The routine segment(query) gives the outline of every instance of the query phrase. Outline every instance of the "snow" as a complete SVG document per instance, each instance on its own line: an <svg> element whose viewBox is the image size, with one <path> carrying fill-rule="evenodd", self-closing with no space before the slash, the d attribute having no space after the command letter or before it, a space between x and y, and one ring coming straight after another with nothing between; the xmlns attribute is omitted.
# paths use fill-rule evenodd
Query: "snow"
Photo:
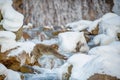
<svg viewBox="0 0 120 80"><path fill-rule="evenodd" d="M5 74L5 76L6 76L4 80L22 80L19 73L9 69L8 68ZM13 76L14 76L14 77L13 78Z"/></svg>
<svg viewBox="0 0 120 80"><path fill-rule="evenodd" d="M24 52L22 51L25 51L28 55L29 53L29 57L35 45L35 43L29 41L27 42L20 42L18 43L19 47L16 49L11 51L8 55L9 56L16 56Z"/></svg>
<svg viewBox="0 0 120 80"><path fill-rule="evenodd" d="M33 24L31 23L26 24L28 25L23 25L23 28L30 29L31 29L33 28Z"/></svg>
<svg viewBox="0 0 120 80"><path fill-rule="evenodd" d="M102 16L103 17L97 20L99 21L95 20L94 23L95 25L97 21L99 24L99 34L94 37L92 41L94 41L92 42L96 45L100 44L101 45L106 45L114 41L117 41L118 40L117 35L118 32L119 34L120 30L120 16L117 15L113 13L106 13L106 14ZM95 27L89 27L88 31L91 32L93 30L94 30Z"/></svg>
<svg viewBox="0 0 120 80"><path fill-rule="evenodd" d="M72 28L73 31L80 31L85 29L89 27L89 26L92 22L93 21L83 20L79 20L81 21L77 21L72 23L69 23L65 26L68 27Z"/></svg>
<svg viewBox="0 0 120 80"><path fill-rule="evenodd" d="M120 78L120 66L119 68L120 64L120 49L119 51L120 47L120 43L119 41L115 41L117 42L114 42L110 44L105 46L101 46L93 48L88 52L88 55L86 54L81 53L75 54L68 59L66 63L62 66L60 67L58 72L62 75L63 74L68 73L67 70L70 65L73 65L72 71L71 73L70 80L87 80L88 78L96 73L103 74L105 74L117 77L118 78Z"/></svg>
<svg viewBox="0 0 120 80"><path fill-rule="evenodd" d="M119 60L120 54L120 42L119 41L115 41L117 42L114 42L108 45L96 47L91 49L88 53L90 55L94 55L98 56L96 55L100 56L98 57L98 61L100 59L104 60L100 63L102 63L101 70L100 72L104 72L104 74L106 74L117 77L118 78L120 78L120 70L119 72L120 68L120 67L117 66L120 66L120 58Z"/></svg>
<svg viewBox="0 0 120 80"><path fill-rule="evenodd" d="M0 75L3 75L5 72L7 68L2 64L0 62Z"/></svg>
<svg viewBox="0 0 120 80"><path fill-rule="evenodd" d="M8 31L0 31L0 39L4 38L7 39L15 40L16 39L16 35L12 32Z"/></svg>
<svg viewBox="0 0 120 80"><path fill-rule="evenodd" d="M86 52L90 49L89 48L87 44L85 39L84 34L83 32L63 32L65 33L60 33L58 36L59 41L58 39L59 43L58 41L60 49L61 50L67 52L75 52L76 44L79 42L83 43L85 45L81 46L80 51L82 52Z"/></svg>
<svg viewBox="0 0 120 80"><path fill-rule="evenodd" d="M99 67L99 66L97 63L98 66L97 66L94 64L92 64L96 61L94 61L96 58L96 56L92 55L94 56L84 54L82 53L77 53L79 54L75 54L68 59L66 63L62 66L61 65L60 72L60 73L64 74L62 73L67 73L67 70L70 65L72 65L73 66L70 78L70 80L87 80L90 76L94 74L94 72L97 72L97 70Z"/></svg>
<svg viewBox="0 0 120 80"><path fill-rule="evenodd" d="M106 33L107 28L108 29L117 30L117 32L120 32L120 16L117 15L113 13L108 13L103 16L101 21L99 25L102 30L101 29L100 33Z"/></svg>
<svg viewBox="0 0 120 80"><path fill-rule="evenodd" d="M8 69L2 64L0 62L0 75L4 75L3 74L6 76L4 80L21 80L20 74L19 73L12 70ZM14 77L13 78L13 76L14 76Z"/></svg>
<svg viewBox="0 0 120 80"><path fill-rule="evenodd" d="M15 40L16 36L15 34L9 31L0 31L0 42L1 48L1 52L5 52L5 51L9 50L18 46ZM7 46L6 47L6 45L7 45Z"/></svg>
<svg viewBox="0 0 120 80"><path fill-rule="evenodd" d="M117 40L116 37L112 36L114 37L104 34L98 34L100 35L96 35L93 39L94 40L92 40L95 45L100 45L98 44L102 45L106 45L111 43Z"/></svg>
<svg viewBox="0 0 120 80"><path fill-rule="evenodd" d="M0 1L0 4L3 4L0 6L1 10L1 13L3 17L3 21L2 19L1 23L3 26L3 28L9 31L17 31L22 27L23 23L24 16L20 13L15 10L12 6L12 0L7 0L3 1L4 0Z"/></svg>
<svg viewBox="0 0 120 80"><path fill-rule="evenodd" d="M113 13L107 13L99 19L92 21L84 20L76 21L78 22L69 23L65 26L72 28L72 32L64 32L59 34L58 37L47 40L41 41L37 39L35 39L23 42L24 41L15 41L16 37L16 36L13 32L18 30L19 29L20 29L23 24L23 18L24 18L22 14L14 10L12 6L12 0L0 0L0 6L1 12L3 16L3 19L0 24L2 24L4 29L8 30L6 31L0 31L0 38L1 52L4 52L11 49L15 48L16 49L10 51L10 53L6 56L10 57L11 56L15 56L17 57L24 52L30 56L31 53L35 45L39 43L47 44L49 45L54 44L58 44L59 46L59 51L63 54L67 54L69 55L69 59L67 61L63 61L54 57L54 56L43 55L39 60L38 58L38 63L42 66L40 67L31 67L41 72L41 74L32 74L32 76L31 76L27 74L28 78L25 79L27 80L48 79L52 79L61 80L64 75L64 74L68 73L68 67L72 65L72 69L70 77L70 80L86 80L90 77L96 73L105 74L113 76L120 78L120 41L117 41L117 35L120 31L120 16L117 15ZM0 62L0 75L4 75L6 76L4 80L21 80L20 75L19 73L7 68L2 64ZM94 37L92 41L95 45L100 45L89 50L89 47L85 39L84 34L83 32L78 32L86 29L90 32L95 29L99 24L99 34ZM22 55L24 56L20 57L21 61L21 65L23 65L24 64L27 57L23 57L27 55ZM76 52L77 43L79 43L79 42L82 44L79 50L81 52ZM28 23L28 25L25 25L24 28L31 28L29 27L33 25ZM31 62L35 62L33 61L33 57L29 57L31 58ZM51 29L52 29L52 27L48 27ZM45 27L48 28L46 25ZM36 31L39 29L37 28L38 29L34 31Z"/></svg>
<svg viewBox="0 0 120 80"><path fill-rule="evenodd" d="M101 17L100 19L94 20L89 26L87 30L90 32L95 29L101 20Z"/></svg>

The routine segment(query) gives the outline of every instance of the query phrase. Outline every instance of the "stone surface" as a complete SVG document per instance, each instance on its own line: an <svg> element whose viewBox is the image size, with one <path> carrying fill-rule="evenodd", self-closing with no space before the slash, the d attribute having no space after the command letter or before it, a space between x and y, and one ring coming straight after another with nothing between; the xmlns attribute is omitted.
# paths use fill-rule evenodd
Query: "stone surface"
<svg viewBox="0 0 120 80"><path fill-rule="evenodd" d="M100 74L96 74L92 76L87 80L120 80L120 79L118 79L115 77L114 77L107 75Z"/></svg>

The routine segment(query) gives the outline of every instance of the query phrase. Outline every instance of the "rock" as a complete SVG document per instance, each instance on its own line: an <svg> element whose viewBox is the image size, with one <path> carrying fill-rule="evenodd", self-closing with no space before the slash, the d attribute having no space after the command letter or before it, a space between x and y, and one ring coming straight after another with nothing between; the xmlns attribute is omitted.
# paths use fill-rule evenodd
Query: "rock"
<svg viewBox="0 0 120 80"><path fill-rule="evenodd" d="M120 80L115 77L109 76L110 75L100 74L95 74L88 79L89 80Z"/></svg>
<svg viewBox="0 0 120 80"><path fill-rule="evenodd" d="M14 32L16 35L16 40L20 40L23 34L23 28L21 27L18 31Z"/></svg>
<svg viewBox="0 0 120 80"><path fill-rule="evenodd" d="M71 72L73 67L73 65L70 65L68 68L68 73L63 74L62 80L69 80L70 76L71 76Z"/></svg>
<svg viewBox="0 0 120 80"><path fill-rule="evenodd" d="M18 71L20 67L20 63L17 61L15 57L10 57L12 58L7 58L9 59L5 58L0 60L0 63L4 64L8 69L12 69L13 70Z"/></svg>
<svg viewBox="0 0 120 80"><path fill-rule="evenodd" d="M91 34L93 35L97 35L99 32L99 27L98 27L100 25L97 25L97 26L94 30L92 30Z"/></svg>
<svg viewBox="0 0 120 80"><path fill-rule="evenodd" d="M5 76L6 75L0 75L0 80L4 80Z"/></svg>
<svg viewBox="0 0 120 80"><path fill-rule="evenodd" d="M23 32L23 35L22 35L25 41L31 39L31 37L27 32Z"/></svg>
<svg viewBox="0 0 120 80"><path fill-rule="evenodd" d="M34 72L33 69L30 68L26 66L21 66L20 68L20 72L25 73L33 73Z"/></svg>
<svg viewBox="0 0 120 80"><path fill-rule="evenodd" d="M120 39L120 33L117 34L119 41Z"/></svg>

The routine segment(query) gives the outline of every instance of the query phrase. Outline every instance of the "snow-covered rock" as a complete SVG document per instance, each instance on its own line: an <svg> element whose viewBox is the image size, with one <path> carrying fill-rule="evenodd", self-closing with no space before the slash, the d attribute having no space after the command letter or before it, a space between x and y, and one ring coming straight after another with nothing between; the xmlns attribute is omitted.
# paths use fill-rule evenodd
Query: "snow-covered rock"
<svg viewBox="0 0 120 80"><path fill-rule="evenodd" d="M119 78L120 78L120 66L119 68L120 64L120 43L119 41L115 41L117 42L114 42L106 46L101 46L93 48L88 52L88 55L79 53L80 54L75 54L69 58L65 64L58 69L58 74L59 72L60 76L63 74L67 73L70 74L66 71L68 71L68 67L71 65L73 66L72 69L71 74L69 79L72 80L86 80L90 78L90 77L96 73L100 74L104 74L113 76Z"/></svg>
<svg viewBox="0 0 120 80"><path fill-rule="evenodd" d="M23 25L23 28L26 29L32 29L33 28L33 24L31 23L26 24L28 25Z"/></svg>
<svg viewBox="0 0 120 80"><path fill-rule="evenodd" d="M112 43L108 45L100 46L90 49L91 50L87 53L91 55L91 54L94 55L92 54L96 55L100 55L109 54L107 55L113 54L114 55L116 53L120 54L120 42L118 41L114 41L116 42L112 42Z"/></svg>
<svg viewBox="0 0 120 80"><path fill-rule="evenodd" d="M0 7L3 18L3 21L2 19L1 23L3 26L3 28L9 31L18 31L20 28L21 26L22 28L24 16L20 13L15 10L12 6L12 0L3 0L5 1L1 0L0 3L1 4L2 4Z"/></svg>
<svg viewBox="0 0 120 80"><path fill-rule="evenodd" d="M99 26L99 33L106 33L107 29L118 30L116 32L116 33L119 32L120 32L120 16L116 15L118 14L112 13L106 13L106 14L101 17L101 18L94 21L89 25L88 31L90 32L96 28L98 24ZM116 29L116 28L117 28L118 29Z"/></svg>
<svg viewBox="0 0 120 80"><path fill-rule="evenodd" d="M105 46L101 46L93 48L87 53L90 55L94 55L99 56L98 59L99 60L104 60L101 62L102 64L101 68L100 73L102 73L117 77L118 78L120 78L120 70L119 72L120 68L120 67L117 66L120 66L120 58L119 60L120 56L120 42L118 41L116 41L110 44Z"/></svg>
<svg viewBox="0 0 120 80"><path fill-rule="evenodd" d="M5 76L6 76L4 80L22 80L20 74L19 73L9 69L7 69L6 73L5 71ZM13 76L14 76L14 77L13 78Z"/></svg>
<svg viewBox="0 0 120 80"><path fill-rule="evenodd" d="M0 42L1 48L1 52L5 52L5 51L9 50L18 46L16 40L15 42L16 35L13 33L9 31L0 31Z"/></svg>
<svg viewBox="0 0 120 80"><path fill-rule="evenodd" d="M107 29L109 29L116 30L116 32L120 32L120 16L117 15L113 13L108 13L106 14L102 17L101 23L100 21L99 26L101 30L100 33L106 33ZM117 28L118 29L116 29L116 28Z"/></svg>
<svg viewBox="0 0 120 80"><path fill-rule="evenodd" d="M76 48L78 42L82 43L83 44L80 49L81 52L86 52L90 49L89 48L85 39L84 34L83 32L63 32L65 33L61 33L58 35L59 43L60 47L59 45L60 49L61 50L62 50L66 52L74 52L76 51L75 47Z"/></svg>
<svg viewBox="0 0 120 80"><path fill-rule="evenodd" d="M93 39L94 40L92 40L95 45L107 45L117 40L116 36L114 37L115 36L110 36L106 34L98 34L100 35L96 35Z"/></svg>
<svg viewBox="0 0 120 80"><path fill-rule="evenodd" d="M98 61L98 64L94 64L96 63L96 56L92 55L93 56L89 55L78 53L79 54L74 54L74 55L70 57L64 65L60 67L60 72L58 72L63 74L66 73L70 74L67 72L69 66L72 65L73 66L72 69L71 74L69 79L72 80L87 80L90 76L95 75L93 74L98 72L96 71L100 68L99 64L100 65Z"/></svg>
<svg viewBox="0 0 120 80"><path fill-rule="evenodd" d="M33 50L33 49L35 45L33 42L18 42L17 45L18 43L19 47L9 52L10 53L6 56L11 57L12 56L16 57L16 58L20 63L21 66L25 64L26 64L26 59L28 62L29 63L33 63L34 61L31 57L30 55Z"/></svg>
<svg viewBox="0 0 120 80"><path fill-rule="evenodd" d="M20 74L19 73L12 70L8 69L2 64L0 62L0 74L3 75L4 74L6 76L4 80L21 80Z"/></svg>
<svg viewBox="0 0 120 80"><path fill-rule="evenodd" d="M73 31L80 31L85 29L89 27L89 25L93 22L91 21L85 20L82 20L78 21L70 23L67 24L66 27L70 27Z"/></svg>
<svg viewBox="0 0 120 80"><path fill-rule="evenodd" d="M0 31L0 39L8 39L15 40L16 39L16 35L12 32L8 31Z"/></svg>
<svg viewBox="0 0 120 80"><path fill-rule="evenodd" d="M89 23L88 31L91 32L93 31L91 30L94 30L98 25L101 20L101 18L96 20L94 20L90 25Z"/></svg>
<svg viewBox="0 0 120 80"><path fill-rule="evenodd" d="M5 72L7 69L4 65L0 63L0 75L5 74Z"/></svg>
<svg viewBox="0 0 120 80"><path fill-rule="evenodd" d="M35 43L29 41L27 42L20 42L16 43L20 46L16 49L11 51L8 55L9 56L16 56L20 54L24 51L28 54L30 55L35 45Z"/></svg>

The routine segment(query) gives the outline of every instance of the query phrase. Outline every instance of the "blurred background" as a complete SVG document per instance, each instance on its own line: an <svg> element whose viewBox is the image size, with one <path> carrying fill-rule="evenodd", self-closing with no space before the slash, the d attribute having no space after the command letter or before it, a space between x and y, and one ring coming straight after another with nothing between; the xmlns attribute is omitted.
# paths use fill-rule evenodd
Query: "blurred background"
<svg viewBox="0 0 120 80"><path fill-rule="evenodd" d="M57 26L64 25L67 23L73 22L76 21L83 19L88 20L94 20L101 17L104 14L108 12L113 12L119 15L120 15L120 0L13 0L14 2L14 4L13 5L16 10L24 14L25 18L24 20L24 24L31 23L32 23L34 27L42 26L51 25Z"/></svg>

